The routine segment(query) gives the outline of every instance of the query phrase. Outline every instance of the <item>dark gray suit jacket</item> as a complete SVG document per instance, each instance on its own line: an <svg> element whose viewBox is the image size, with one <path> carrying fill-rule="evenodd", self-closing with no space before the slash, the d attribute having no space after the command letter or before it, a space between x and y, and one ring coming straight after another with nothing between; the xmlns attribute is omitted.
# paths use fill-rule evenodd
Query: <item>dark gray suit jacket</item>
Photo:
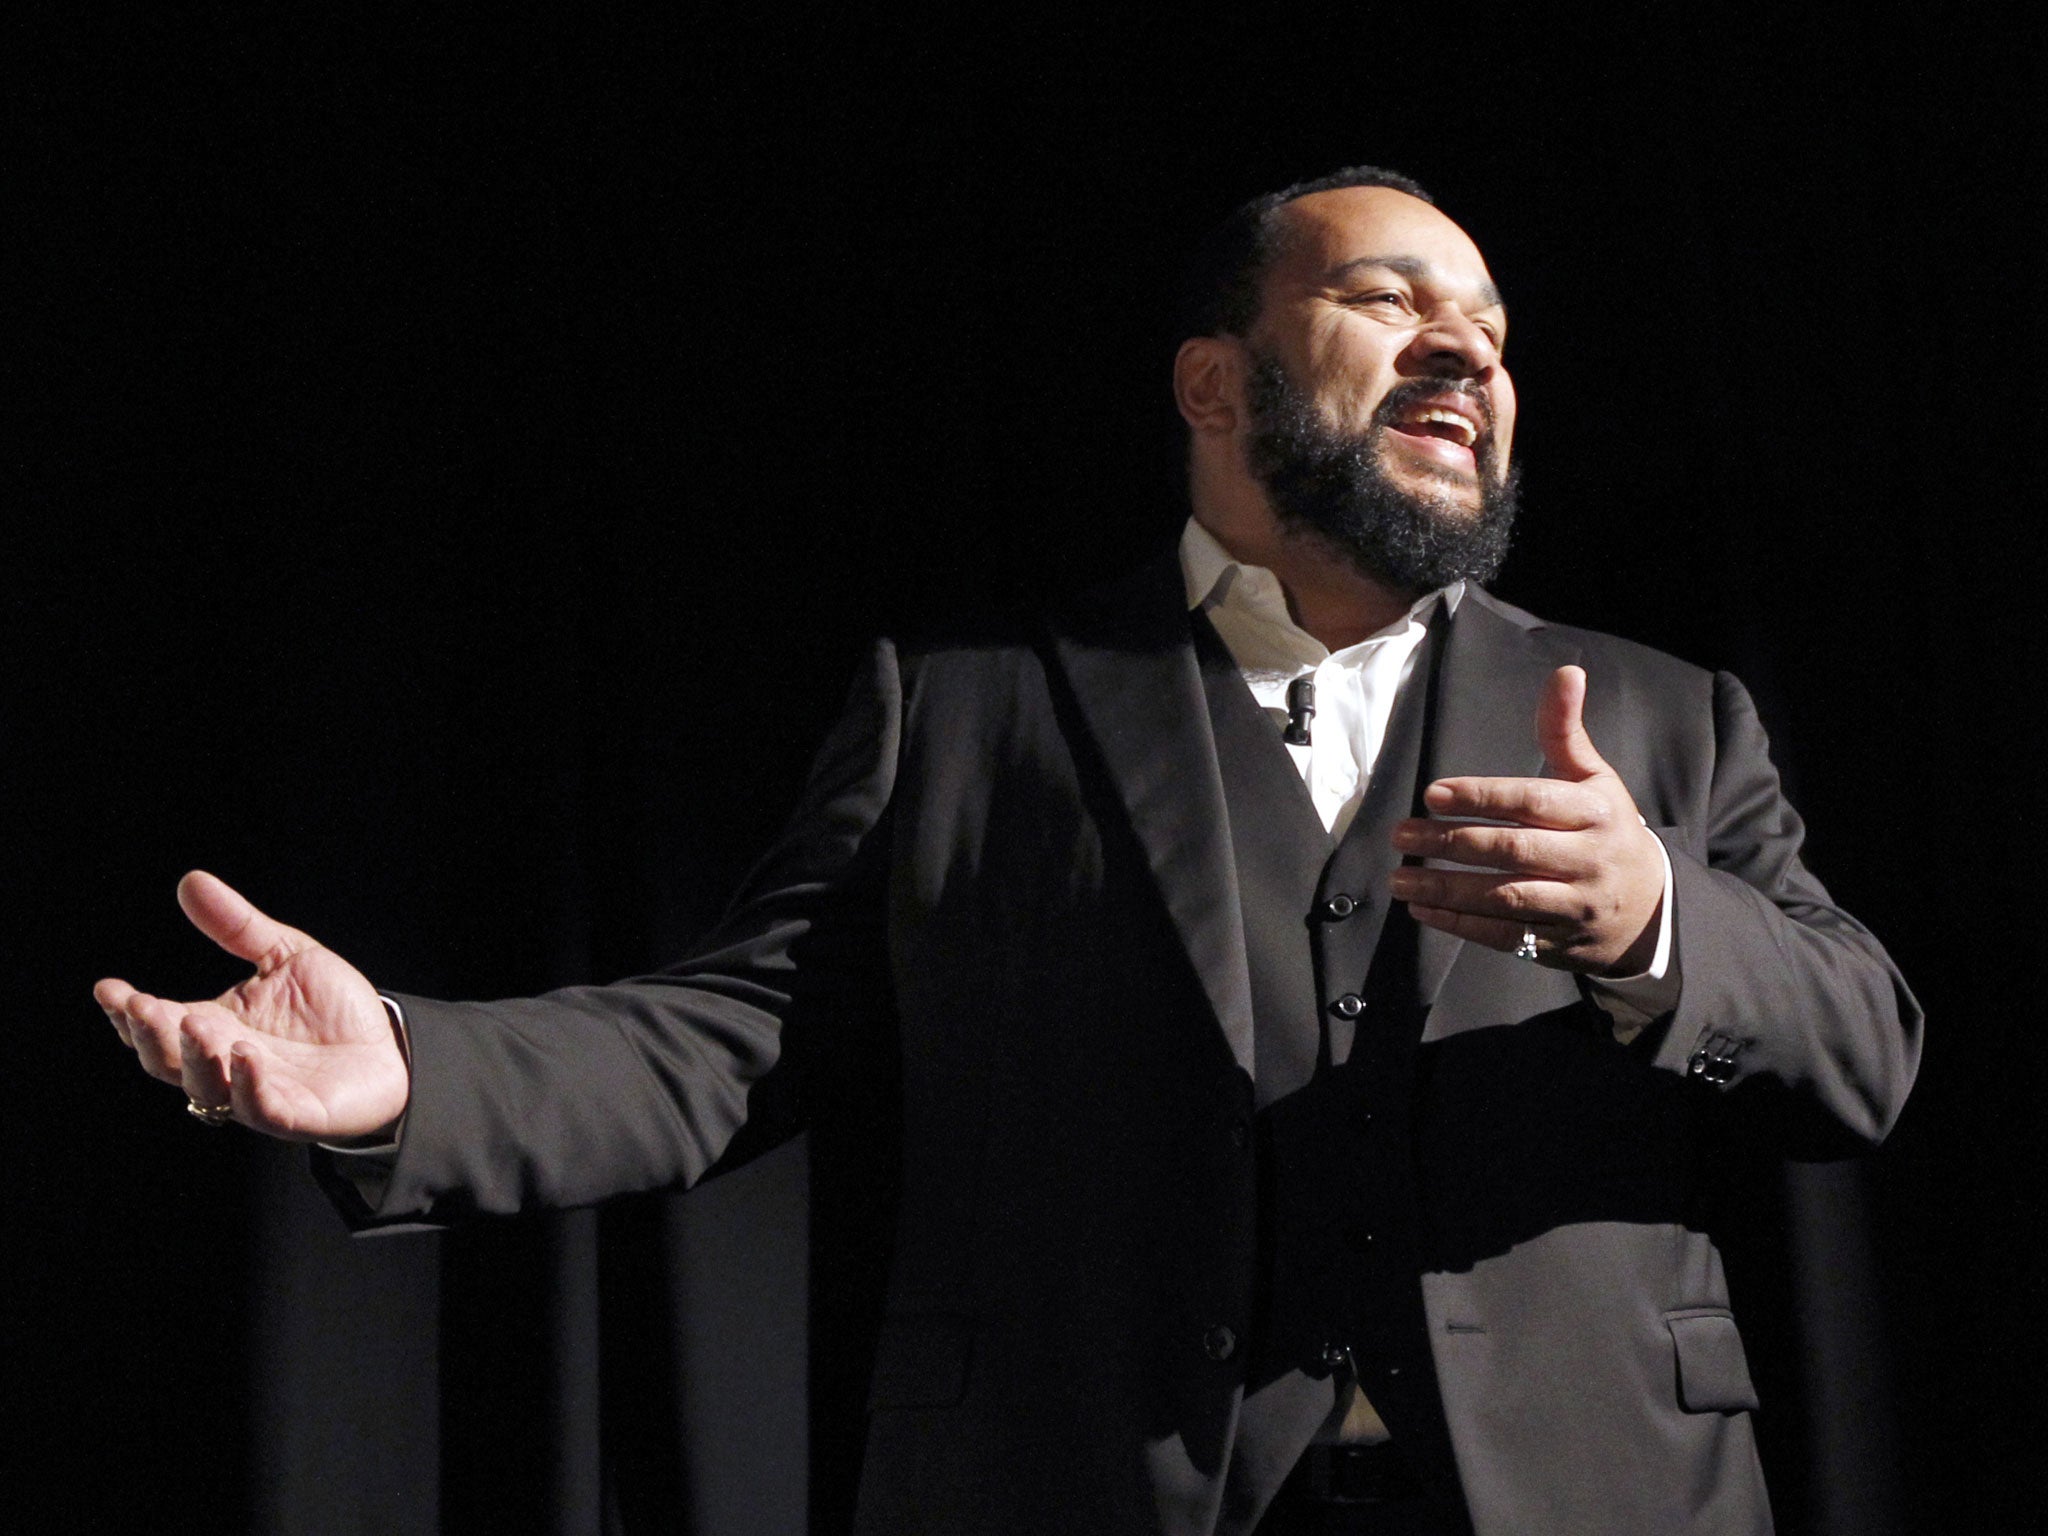
<svg viewBox="0 0 2048 1536"><path fill-rule="evenodd" d="M1217 1519L1243 1394L1256 1281L1257 1174L1243 1132L1255 1059L1244 933L1219 770L1177 575L1166 561L1019 635L933 648L878 647L789 827L704 950L665 975L526 1001L453 1005L409 998L415 1095L387 1194L358 1220L382 1223L569 1205L698 1179L794 1132L821 1099L868 1094L901 1144L901 1192L885 1319L874 1368L858 1527L872 1533L1203 1532ZM1684 988L1677 1012L1622 1046L1570 976L1425 931L1419 965L1426 1004L1413 1106L1422 1302L1456 1477L1479 1533L1756 1532L1770 1527L1747 1411L1755 1401L1712 1232L1721 1150L1737 1135L1818 1153L1875 1144L1896 1117L1916 1069L1919 1013L1883 952L1800 865L1801 822L1782 797L1752 705L1738 684L1612 637L1551 626L1471 590L1445 645L1428 777L1542 772L1530 722L1543 679L1567 661L1589 670L1588 728L1671 853Z"/></svg>

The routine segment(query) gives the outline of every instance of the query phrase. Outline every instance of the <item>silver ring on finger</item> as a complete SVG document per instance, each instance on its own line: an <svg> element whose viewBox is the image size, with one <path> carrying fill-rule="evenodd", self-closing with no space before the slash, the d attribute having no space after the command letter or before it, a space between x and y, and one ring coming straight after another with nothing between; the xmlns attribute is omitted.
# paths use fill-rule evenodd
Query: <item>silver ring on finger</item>
<svg viewBox="0 0 2048 1536"><path fill-rule="evenodd" d="M202 1123L211 1127L221 1127L231 1122L233 1118L233 1105L206 1105L188 1097L187 1113Z"/></svg>
<svg viewBox="0 0 2048 1536"><path fill-rule="evenodd" d="M1539 960L1538 942L1535 930L1524 928L1519 944L1513 952L1513 957L1521 960L1534 962Z"/></svg>

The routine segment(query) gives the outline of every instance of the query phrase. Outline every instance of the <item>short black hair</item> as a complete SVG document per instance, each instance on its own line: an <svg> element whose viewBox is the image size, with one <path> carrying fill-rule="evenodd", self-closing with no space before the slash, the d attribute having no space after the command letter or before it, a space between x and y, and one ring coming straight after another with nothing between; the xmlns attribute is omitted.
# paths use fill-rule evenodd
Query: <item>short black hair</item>
<svg viewBox="0 0 2048 1536"><path fill-rule="evenodd" d="M1435 200L1418 182L1402 173L1377 166L1355 165L1252 198L1234 210L1201 240L1183 275L1179 313L1180 337L1244 335L1257 320L1261 302L1261 284L1280 239L1279 210L1299 197L1347 187L1387 187L1433 205Z"/></svg>

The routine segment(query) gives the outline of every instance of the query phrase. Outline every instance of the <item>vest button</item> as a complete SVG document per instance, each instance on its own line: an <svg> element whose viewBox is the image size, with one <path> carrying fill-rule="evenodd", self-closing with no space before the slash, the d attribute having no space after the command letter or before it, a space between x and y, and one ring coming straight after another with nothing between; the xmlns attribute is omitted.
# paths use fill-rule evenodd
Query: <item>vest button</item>
<svg viewBox="0 0 2048 1536"><path fill-rule="evenodd" d="M1354 993L1346 993L1336 999L1331 1005L1331 1011L1341 1018L1356 1019L1364 1010L1365 1004L1361 998Z"/></svg>
<svg viewBox="0 0 2048 1536"><path fill-rule="evenodd" d="M1351 1357L1349 1349L1343 1345L1333 1342L1325 1344L1322 1351L1322 1363L1327 1370L1334 1372L1349 1365Z"/></svg>
<svg viewBox="0 0 2048 1536"><path fill-rule="evenodd" d="M1220 1362L1228 1360L1235 1351L1236 1341L1234 1332L1225 1325L1218 1324L1210 1327L1203 1333L1202 1344L1204 1354L1212 1361Z"/></svg>
<svg viewBox="0 0 2048 1536"><path fill-rule="evenodd" d="M1328 898L1324 903L1322 909L1323 916L1329 920L1340 921L1350 916L1357 908L1357 902L1350 895L1341 893Z"/></svg>

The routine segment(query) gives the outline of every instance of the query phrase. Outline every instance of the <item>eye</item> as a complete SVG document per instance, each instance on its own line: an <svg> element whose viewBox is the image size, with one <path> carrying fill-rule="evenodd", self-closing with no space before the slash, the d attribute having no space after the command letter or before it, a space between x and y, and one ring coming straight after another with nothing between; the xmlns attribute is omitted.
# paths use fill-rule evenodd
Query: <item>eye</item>
<svg viewBox="0 0 2048 1536"><path fill-rule="evenodd" d="M1361 306L1374 306L1405 310L1408 306L1407 295L1397 290L1374 290L1356 296L1352 302Z"/></svg>

